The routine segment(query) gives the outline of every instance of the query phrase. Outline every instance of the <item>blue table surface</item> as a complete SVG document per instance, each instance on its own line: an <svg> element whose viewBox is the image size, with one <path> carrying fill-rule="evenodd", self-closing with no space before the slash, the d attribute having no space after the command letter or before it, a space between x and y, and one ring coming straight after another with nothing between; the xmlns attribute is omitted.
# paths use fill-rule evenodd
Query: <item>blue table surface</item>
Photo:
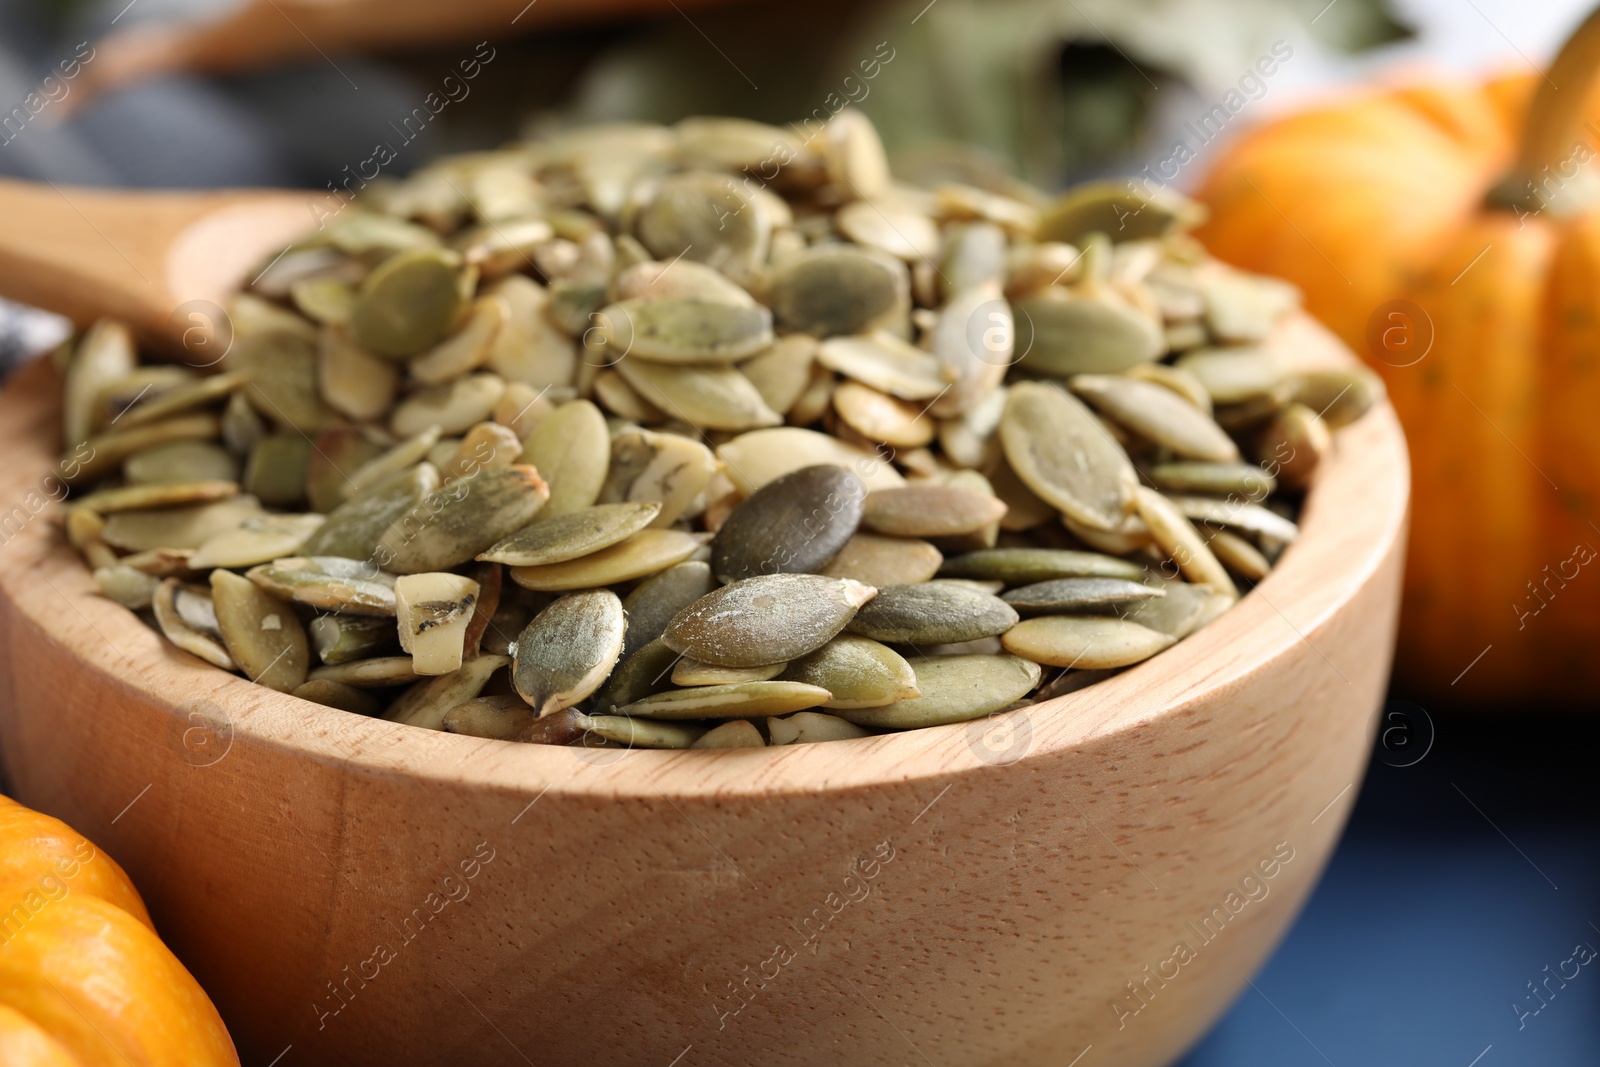
<svg viewBox="0 0 1600 1067"><path fill-rule="evenodd" d="M1435 712L1436 744L1417 764L1379 748L1345 836L1308 906L1275 955L1209 1035L1181 1063L1181 1067L1369 1067L1436 1065L1443 1067L1590 1067L1600 1063L1600 955L1600 880L1600 799L1595 788L1598 729L1583 720L1508 710L1501 718L1465 718Z"/></svg>

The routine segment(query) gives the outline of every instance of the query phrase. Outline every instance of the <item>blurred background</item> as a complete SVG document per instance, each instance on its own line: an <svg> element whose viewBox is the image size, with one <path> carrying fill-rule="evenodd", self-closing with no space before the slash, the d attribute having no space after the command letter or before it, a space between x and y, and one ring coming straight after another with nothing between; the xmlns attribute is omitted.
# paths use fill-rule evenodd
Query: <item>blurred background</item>
<svg viewBox="0 0 1600 1067"><path fill-rule="evenodd" d="M492 33L430 34L369 50L287 34L276 56L266 44L161 55L164 29L218 23L252 6L293 20L270 0L2 0L0 21L0 175L61 184L168 187L267 185L325 188L395 135L406 116L486 37L493 58L398 155L389 172L401 176L441 154L482 148L565 123L619 118L667 121L710 112L782 122L804 116L834 93L873 117L904 176L1002 184L1010 172L1048 189L1094 175L1130 173L1169 157L1172 144L1263 54L1289 52L1274 74L1246 86L1246 106L1217 140L1201 145L1174 184L1193 188L1226 142L1247 127L1365 85L1539 70L1593 5L1579 0L819 0L802 6L753 3L580 4L535 0ZM1600 802L1596 796L1598 698L1553 708L1533 699L1468 710L1397 686L1384 713L1374 760L1345 840L1305 913L1262 974L1184 1064L1193 1067L1600 1065L1600 966L1563 980L1550 977L1600 944ZM0 301L0 372L65 334L55 317ZM81 69L23 122L11 109L76 57Z"/></svg>

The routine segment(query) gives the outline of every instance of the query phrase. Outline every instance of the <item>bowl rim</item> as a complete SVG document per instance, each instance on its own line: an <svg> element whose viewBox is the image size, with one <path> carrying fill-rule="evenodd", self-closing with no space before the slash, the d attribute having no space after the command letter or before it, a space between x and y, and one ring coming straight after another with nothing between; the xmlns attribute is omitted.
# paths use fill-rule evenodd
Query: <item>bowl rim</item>
<svg viewBox="0 0 1600 1067"><path fill-rule="evenodd" d="M547 792L594 797L738 797L861 790L884 784L1037 766L1066 756L1089 740L1131 730L1231 687L1306 641L1337 676L1344 673L1315 643L1316 631L1371 580L1406 528L1410 475L1405 439L1386 399L1337 433L1300 517L1301 535L1263 582L1211 624L1151 659L1077 692L984 719L847 741L746 750L616 750L534 745L449 734L340 711L267 689L178 651L127 609L98 595L89 570L66 543L58 524L36 513L0 547L15 562L0 569L0 595L27 621L103 677L108 692L123 690L165 708L179 728L197 707L218 709L232 733L221 764L235 745L288 751L311 765L445 782L531 797L529 807ZM17 373L0 394L0 445L12 459L0 471L0 501L30 501L49 492L55 455L45 445L59 441L60 379L45 358ZM1291 332L1310 362L1348 364L1354 357L1318 323L1302 315ZM996 724L1025 739L1016 759L985 759L977 745Z"/></svg>

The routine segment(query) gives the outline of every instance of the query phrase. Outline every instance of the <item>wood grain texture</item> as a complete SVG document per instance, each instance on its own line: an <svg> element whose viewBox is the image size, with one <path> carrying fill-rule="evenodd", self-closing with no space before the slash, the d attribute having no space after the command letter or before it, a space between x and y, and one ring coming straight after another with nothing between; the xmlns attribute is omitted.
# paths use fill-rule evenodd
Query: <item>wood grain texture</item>
<svg viewBox="0 0 1600 1067"><path fill-rule="evenodd" d="M342 713L261 689L174 650L125 610L94 595L90 578L43 514L24 523L0 549L0 743L20 800L68 821L105 847L136 879L164 936L211 992L250 1065L419 1063L689 1065L1070 1064L1151 1067L1172 1061L1222 1012L1291 922L1327 860L1358 789L1390 665L1408 490L1404 440L1385 405L1341 433L1304 516L1304 536L1262 586L1202 633L1101 685L988 722L778 751L608 752L525 746L430 732ZM40 488L52 457L58 388L48 367L34 367L0 397L0 508ZM1267 879L1256 871L1275 851L1294 854ZM1169 964L1181 940L1194 958Z"/></svg>

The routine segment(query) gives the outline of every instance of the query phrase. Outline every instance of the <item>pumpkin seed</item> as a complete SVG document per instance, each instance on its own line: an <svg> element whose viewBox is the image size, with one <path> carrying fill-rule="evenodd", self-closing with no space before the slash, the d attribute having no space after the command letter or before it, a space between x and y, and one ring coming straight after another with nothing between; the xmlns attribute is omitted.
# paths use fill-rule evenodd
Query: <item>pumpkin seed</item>
<svg viewBox="0 0 1600 1067"><path fill-rule="evenodd" d="M1238 495L1253 501L1264 499L1276 491L1277 483L1271 474L1259 467L1243 463L1214 463L1185 461L1152 465L1145 473L1156 487L1170 492Z"/></svg>
<svg viewBox="0 0 1600 1067"><path fill-rule="evenodd" d="M676 662L670 679L674 685L685 687L719 685L772 680L783 673L786 663L777 663L754 667L726 667L705 663L684 656Z"/></svg>
<svg viewBox="0 0 1600 1067"><path fill-rule="evenodd" d="M622 378L648 402L698 428L735 431L782 425L783 417L766 405L755 385L735 368L722 366L689 366L653 364L639 360L624 360L616 366Z"/></svg>
<svg viewBox="0 0 1600 1067"><path fill-rule="evenodd" d="M521 461L535 467L550 486L550 498L540 514L543 521L594 505L606 481L611 443L604 417L593 404L585 400L575 400L561 406L537 424L525 441Z"/></svg>
<svg viewBox="0 0 1600 1067"><path fill-rule="evenodd" d="M649 525L654 529L663 529L679 521L701 496L719 469L716 458L704 445L677 434L637 429L619 433L611 440L609 466L598 499L600 503L659 502L661 510Z"/></svg>
<svg viewBox="0 0 1600 1067"><path fill-rule="evenodd" d="M1299 403L1291 403L1277 414L1262 431L1256 447L1264 463L1272 464L1285 485L1298 489L1307 489L1322 460L1332 449L1331 431L1315 411Z"/></svg>
<svg viewBox="0 0 1600 1067"><path fill-rule="evenodd" d="M1207 270L1202 290L1207 324L1215 338L1230 343L1258 342L1267 338L1279 320L1299 306L1299 292L1295 287L1279 280L1228 269Z"/></svg>
<svg viewBox="0 0 1600 1067"><path fill-rule="evenodd" d="M374 355L362 347L346 327L330 326L322 330L317 359L317 384L321 394L328 404L342 414L357 420L377 420L391 409L399 385L400 369L394 362Z"/></svg>
<svg viewBox="0 0 1600 1067"><path fill-rule="evenodd" d="M658 260L671 260L680 256L710 266L736 280L749 276L766 259L771 237L771 219L767 211L730 176L692 172L664 179L652 200L639 210L634 227L635 235Z"/></svg>
<svg viewBox="0 0 1600 1067"><path fill-rule="evenodd" d="M220 502L186 507L122 512L107 517L102 537L105 543L120 550L135 552L159 549L194 549L217 534L238 528L247 520L265 516L257 501L248 497L237 497Z"/></svg>
<svg viewBox="0 0 1600 1067"><path fill-rule="evenodd" d="M1056 614L1074 614L1101 608L1115 608L1165 596L1164 589L1125 579L1097 578L1067 578L1026 585L1003 594L1002 599L1023 615Z"/></svg>
<svg viewBox="0 0 1600 1067"><path fill-rule="evenodd" d="M442 434L439 426L430 426L409 439L399 442L377 456L363 463L348 477L343 493L345 499L351 499L366 490L383 482L423 461L437 444Z"/></svg>
<svg viewBox="0 0 1600 1067"><path fill-rule="evenodd" d="M569 561L614 545L645 528L661 510L658 503L622 503L593 506L525 526L480 554L477 558L517 566L533 566Z"/></svg>
<svg viewBox="0 0 1600 1067"><path fill-rule="evenodd" d="M635 651L624 655L610 675L593 694L592 705L600 710L613 710L672 687L671 674L682 657L657 638L645 643ZM629 618L628 631L632 630L634 622Z"/></svg>
<svg viewBox="0 0 1600 1067"><path fill-rule="evenodd" d="M210 604L212 597L211 590L203 587L186 585L173 578L169 578L158 584L152 597L153 614L163 634L173 645L198 657L214 666L231 671L239 669L229 651L214 633L191 625L179 609L179 598L190 598ZM215 619L214 609L211 618Z"/></svg>
<svg viewBox="0 0 1600 1067"><path fill-rule="evenodd" d="M836 383L836 376L821 364L813 364L810 379L801 394L786 414L786 420L793 426L805 426L814 423L824 416L831 404L831 395Z"/></svg>
<svg viewBox="0 0 1600 1067"><path fill-rule="evenodd" d="M880 642L846 632L836 637L821 648L787 665L781 676L783 680L811 684L828 691L831 697L821 706L833 708L855 708L881 706L899 700L914 698L919 694L916 677L910 665L896 652Z"/></svg>
<svg viewBox="0 0 1600 1067"><path fill-rule="evenodd" d="M307 318L326 325L343 325L348 324L355 300L356 290L352 283L336 276L316 276L295 280L290 286L290 297L297 310Z"/></svg>
<svg viewBox="0 0 1600 1067"><path fill-rule="evenodd" d="M463 576L445 573L409 574L394 580L392 590L401 648L412 656L415 674L427 676L448 674L461 668L468 642L468 627L475 615L481 588L479 583Z"/></svg>
<svg viewBox="0 0 1600 1067"><path fill-rule="evenodd" d="M138 362L132 332L122 323L102 318L90 327L72 354L66 370L63 392L63 440L68 451L88 440L95 427L95 409L102 390L117 379L133 373Z"/></svg>
<svg viewBox="0 0 1600 1067"><path fill-rule="evenodd" d="M1121 618L1178 639L1186 637L1232 605L1236 598L1207 586L1196 585L1173 580L1162 585L1166 595L1146 600L1116 612Z"/></svg>
<svg viewBox="0 0 1600 1067"><path fill-rule="evenodd" d="M809 335L794 334L778 339L766 349L740 364L739 369L754 385L764 401L773 410L785 415L793 408L811 380L811 374L818 352L818 341Z"/></svg>
<svg viewBox="0 0 1600 1067"><path fill-rule="evenodd" d="M512 677L519 695L542 717L575 705L591 695L610 675L620 656L627 622L620 599L609 590L599 589L561 597L534 618L518 638Z"/></svg>
<svg viewBox="0 0 1600 1067"><path fill-rule="evenodd" d="M462 479L429 495L421 504L394 520L379 540L374 558L386 569L403 575L448 569L469 561L532 520L548 498L548 489L533 467L519 465L482 470L472 478Z"/></svg>
<svg viewBox="0 0 1600 1067"><path fill-rule="evenodd" d="M439 488L439 474L432 465L424 463L398 472L362 490L328 514L325 522L312 533L300 550L305 554L313 556L340 556L353 559L369 559L377 550L381 539L393 524L414 513L418 513Z"/></svg>
<svg viewBox="0 0 1600 1067"><path fill-rule="evenodd" d="M867 335L835 337L821 343L816 352L817 362L883 393L905 400L926 401L940 396L948 387L939 358L918 348L883 330L878 330Z"/></svg>
<svg viewBox="0 0 1600 1067"><path fill-rule="evenodd" d="M292 695L311 702L353 713L371 716L377 715L383 708L382 702L370 693L352 686L322 679L307 681L292 691Z"/></svg>
<svg viewBox="0 0 1600 1067"><path fill-rule="evenodd" d="M482 422L469 429L452 454L439 465L442 481L446 484L474 476L482 470L511 466L519 460L523 447L522 443L510 429L495 422Z"/></svg>
<svg viewBox="0 0 1600 1067"><path fill-rule="evenodd" d="M841 207L833 220L840 232L854 242L906 261L935 259L939 256L941 242L938 227L927 215L895 205L859 200Z"/></svg>
<svg viewBox="0 0 1600 1067"><path fill-rule="evenodd" d="M1228 527L1290 543L1298 538L1299 528L1291 521L1256 503L1238 498L1222 500L1206 497L1184 495L1169 497L1173 506L1187 519Z"/></svg>
<svg viewBox="0 0 1600 1067"><path fill-rule="evenodd" d="M1031 548L996 548L971 552L945 560L938 573L941 578L999 580L1011 585L1023 585L1058 579L1083 577L1116 578L1137 582L1145 576L1144 567L1106 555L1061 549Z"/></svg>
<svg viewBox="0 0 1600 1067"><path fill-rule="evenodd" d="M717 447L717 453L726 464L728 473L738 490L748 496L775 479L803 467L829 465L848 468L858 477L869 492L905 485L903 477L882 457L853 447L825 434L793 426L749 431Z"/></svg>
<svg viewBox="0 0 1600 1067"><path fill-rule="evenodd" d="M876 594L876 590L857 582L803 574L774 574L751 577L716 590L682 610L667 627L662 639L676 651L710 663L733 667L752 666L795 659L819 648L843 630L859 608Z"/></svg>
<svg viewBox="0 0 1600 1067"><path fill-rule="evenodd" d="M760 306L732 304L725 301L684 298L630 299L609 305L596 312L598 336L613 360L635 359L671 364L694 363L728 363L744 359L773 344L772 313Z"/></svg>
<svg viewBox="0 0 1600 1067"><path fill-rule="evenodd" d="M668 568L640 583L622 602L629 621L623 652L625 659L644 646L657 641L673 618L692 603L717 588L709 563L698 561L688 561Z"/></svg>
<svg viewBox="0 0 1600 1067"><path fill-rule="evenodd" d="M303 435L296 433L274 433L263 436L255 445L246 464L243 477L243 490L270 507L291 507L305 501L310 457L312 453L312 442Z"/></svg>
<svg viewBox="0 0 1600 1067"><path fill-rule="evenodd" d="M306 681L310 655L305 630L288 604L266 593L249 580L226 570L211 571L210 582L218 626L225 646L235 662L252 681L282 692L291 692Z"/></svg>
<svg viewBox="0 0 1600 1067"><path fill-rule="evenodd" d="M861 608L847 626L848 632L883 642L917 645L963 642L1000 634L1017 623L1018 615L1015 609L997 597L956 583L931 581L925 583L884 587L872 601Z"/></svg>
<svg viewBox="0 0 1600 1067"><path fill-rule="evenodd" d="M441 249L419 248L393 254L367 276L351 310L350 325L361 345L376 354L396 359L412 356L431 348L446 336L462 308L459 255Z"/></svg>
<svg viewBox="0 0 1600 1067"><path fill-rule="evenodd" d="M1112 530L1133 510L1136 477L1126 454L1082 403L1060 388L1039 382L1022 382L1010 388L999 433L1008 463L1029 489L1063 513L1088 527Z"/></svg>
<svg viewBox="0 0 1600 1067"><path fill-rule="evenodd" d="M692 534L676 530L645 529L611 546L571 560L534 566L515 566L510 573L513 581L527 589L550 592L563 592L611 585L652 575L685 560L710 539L709 534Z"/></svg>
<svg viewBox="0 0 1600 1067"><path fill-rule="evenodd" d="M1160 324L1110 288L1102 287L1081 294L1054 287L1019 299L1015 304L1016 328L1015 349L1023 354L1016 360L1020 366L1037 373L1062 378L1085 373L1112 374L1159 357L1164 350L1164 337Z"/></svg>
<svg viewBox="0 0 1600 1067"><path fill-rule="evenodd" d="M476 369L485 363L499 335L511 318L510 304L501 296L485 296L474 302L463 325L452 335L409 362L409 372L414 379L428 385L438 385L460 377Z"/></svg>
<svg viewBox="0 0 1600 1067"><path fill-rule="evenodd" d="M608 411L619 418L633 422L656 423L667 421L667 415L654 404L642 397L615 369L607 368L597 373L592 384L594 398Z"/></svg>
<svg viewBox="0 0 1600 1067"><path fill-rule="evenodd" d="M1000 387L1014 358L1016 332L1014 314L994 282L956 293L940 311L932 333L931 348L951 386L930 405L933 413L941 417L960 415L975 408Z"/></svg>
<svg viewBox="0 0 1600 1067"><path fill-rule="evenodd" d="M557 403L549 396L550 388L538 390L520 381L510 380L493 414L494 421L512 430L520 440L525 440L537 423L554 411Z"/></svg>
<svg viewBox="0 0 1600 1067"><path fill-rule="evenodd" d="M427 387L412 395L395 407L390 419L390 427L396 435L409 436L422 433L432 427L438 427L442 434L459 435L474 426L489 419L505 389L505 381L497 375L486 373L474 373L440 385Z"/></svg>
<svg viewBox="0 0 1600 1067"><path fill-rule="evenodd" d="M325 610L360 615L394 617L396 610L396 578L379 570L372 563L338 557L314 556L280 558L273 562L250 568L245 577L275 596Z"/></svg>
<svg viewBox="0 0 1600 1067"><path fill-rule="evenodd" d="M588 716L579 714L576 719L577 724L590 734L629 748L662 749L679 749L688 748L708 731L705 727L693 724L654 721L619 715Z"/></svg>
<svg viewBox="0 0 1600 1067"><path fill-rule="evenodd" d="M861 517L865 490L857 476L841 466L815 465L790 472L762 486L731 512L711 545L713 571L722 582L732 582L762 574L815 571L836 555L855 532Z"/></svg>
<svg viewBox="0 0 1600 1067"><path fill-rule="evenodd" d="M694 300L725 303L742 307L756 307L756 301L746 290L716 270L691 260L682 259L667 263L652 261L642 262L622 270L613 281L613 291L618 302L634 300Z"/></svg>
<svg viewBox="0 0 1600 1067"><path fill-rule="evenodd" d="M768 283L767 298L777 323L788 330L826 338L842 334L861 334L892 323L910 307L909 276L903 263L885 255L850 246L825 246L811 249L774 269Z"/></svg>
<svg viewBox="0 0 1600 1067"><path fill-rule="evenodd" d="M1214 555L1231 571L1253 581L1260 581L1270 570L1270 563L1262 553L1249 541L1229 531L1221 529L1207 529L1202 533Z"/></svg>
<svg viewBox="0 0 1600 1067"><path fill-rule="evenodd" d="M708 685L662 692L644 698L619 710L623 714L653 719L669 719L744 718L784 714L820 705L830 698L829 691L814 685L784 681L752 681L730 684Z"/></svg>
<svg viewBox="0 0 1600 1067"><path fill-rule="evenodd" d="M1011 655L969 654L922 657L908 661L916 677L920 695L878 707L841 710L839 716L859 726L882 729L908 729L962 722L993 714L1026 695L1037 685L1043 672L1037 663Z"/></svg>
<svg viewBox="0 0 1600 1067"><path fill-rule="evenodd" d="M204 541L187 560L186 565L193 570L208 570L218 567L233 568L248 567L295 555L325 520L321 515L265 515L247 520L235 529L220 533Z"/></svg>
<svg viewBox="0 0 1600 1067"><path fill-rule="evenodd" d="M155 447L177 442L208 441L217 437L221 430L220 421L216 415L196 413L128 430L113 430L89 438L57 465L56 473L67 485L76 486L96 480L114 471L129 457Z"/></svg>
<svg viewBox="0 0 1600 1067"><path fill-rule="evenodd" d="M181 441L146 449L128 456L123 465L123 476L132 485L147 485L217 481L237 481L240 473L237 461L224 449L212 443L197 441Z"/></svg>
<svg viewBox="0 0 1600 1067"><path fill-rule="evenodd" d="M862 514L862 525L878 533L903 537L940 537L973 533L996 522L1005 512L1006 506L996 498L945 485L916 485L872 492L866 498Z"/></svg>
<svg viewBox="0 0 1600 1067"><path fill-rule="evenodd" d="M324 680L337 682L359 688L385 688L414 682L418 677L414 670L412 657L407 655L352 660L343 663L316 668L310 672L309 679L315 681Z"/></svg>
<svg viewBox="0 0 1600 1067"><path fill-rule="evenodd" d="M129 566L119 564L95 569L92 575L97 587L102 595L134 611L139 611L151 608L154 595L160 584L160 579Z"/></svg>
<svg viewBox="0 0 1600 1067"><path fill-rule="evenodd" d="M459 704L447 711L441 721L441 729L446 732L500 740L514 740L529 726L540 720L519 696L498 695L476 697ZM568 713L559 720L570 727L561 740L546 743L567 744L582 734L572 721L573 713ZM550 722L558 721L556 715L542 721Z"/></svg>
<svg viewBox="0 0 1600 1067"><path fill-rule="evenodd" d="M1154 490L1139 487L1137 499L1140 517L1145 521L1155 542L1176 564L1186 577L1197 584L1208 585L1228 594L1236 591L1231 579L1199 533L1174 503Z"/></svg>
<svg viewBox="0 0 1600 1067"><path fill-rule="evenodd" d="M329 665L337 665L365 658L387 651L398 643L398 632L395 623L383 617L354 615L328 614L313 619L308 625L308 635L313 649L322 663Z"/></svg>
<svg viewBox="0 0 1600 1067"><path fill-rule="evenodd" d="M1040 217L1035 233L1037 240L1062 241L1081 244L1084 237L1091 233L1110 234L1113 240L1124 241L1162 237L1198 224L1204 215L1196 205L1162 186L1140 185L1134 182L1106 180L1077 186L1063 194Z"/></svg>
<svg viewBox="0 0 1600 1067"><path fill-rule="evenodd" d="M873 199L888 191L891 179L887 156L876 128L866 114L850 108L844 108L835 114L825 127L819 144L830 181L836 184L847 199Z"/></svg>
<svg viewBox="0 0 1600 1067"><path fill-rule="evenodd" d="M127 408L115 421L124 430L147 425L226 399L230 394L244 386L249 377L246 373L235 371L194 380L163 391Z"/></svg>
<svg viewBox="0 0 1600 1067"><path fill-rule="evenodd" d="M749 722L741 720L732 720L709 730L689 747L699 749L723 749L764 747L767 743L757 728Z"/></svg>
<svg viewBox="0 0 1600 1067"><path fill-rule="evenodd" d="M1076 375L1068 382L1073 392L1086 399L1104 414L1129 429L1183 457L1220 463L1238 460L1239 451L1235 443L1212 419L1172 391L1161 386L1132 378L1101 375Z"/></svg>
<svg viewBox="0 0 1600 1067"><path fill-rule="evenodd" d="M1147 659L1175 643L1175 638L1121 618L1058 616L1037 617L1020 622L1000 638L1006 651L1036 663L1087 669L1102 669L1125 666Z"/></svg>
<svg viewBox="0 0 1600 1067"><path fill-rule="evenodd" d="M935 435L935 421L925 417L925 407L894 398L854 382L844 382L833 391L831 401L840 419L867 440L885 443L898 448L916 448L929 444Z"/></svg>
<svg viewBox="0 0 1600 1067"><path fill-rule="evenodd" d="M1361 368L1322 368L1299 371L1294 378L1292 399L1316 412L1330 428L1336 429L1355 421L1383 398L1385 392L1383 380L1369 369Z"/></svg>
<svg viewBox="0 0 1600 1067"><path fill-rule="evenodd" d="M100 515L107 515L120 512L209 503L230 499L239 494L240 485L231 481L208 481L191 483L163 483L129 486L90 493L74 501L75 506Z"/></svg>
<svg viewBox="0 0 1600 1067"><path fill-rule="evenodd" d="M907 584L925 581L936 574L943 560L942 552L926 541L859 532L850 537L834 558L815 572L828 577L852 579L873 586Z"/></svg>
<svg viewBox="0 0 1600 1067"><path fill-rule="evenodd" d="M545 314L551 300L546 290L524 275L512 274L488 289L486 295L504 300L509 309L509 318L502 325L486 358L487 368L509 382L526 384L538 390L571 385L578 364L576 347L571 337L561 331Z"/></svg>
<svg viewBox="0 0 1600 1067"><path fill-rule="evenodd" d="M416 682L403 693L384 713L384 718L407 725L434 730L441 729L444 717L451 709L478 696L487 685L494 673L511 663L507 656L481 655L461 663L458 669Z"/></svg>
<svg viewBox="0 0 1600 1067"><path fill-rule="evenodd" d="M318 386L319 341L284 332L275 332L252 336L239 336L236 329L235 342L227 357L228 365L249 376L243 392L251 405L263 418L285 430L306 434L314 434L340 421L340 414L323 399Z"/></svg>
<svg viewBox="0 0 1600 1067"><path fill-rule="evenodd" d="M802 711L786 717L767 719L767 726L772 745L800 744L853 739L870 736L869 732L839 717L811 711Z"/></svg>
<svg viewBox="0 0 1600 1067"><path fill-rule="evenodd" d="M1264 348L1255 345L1223 349L1209 348L1187 352L1176 361L1175 366L1198 380L1217 405L1233 404L1264 397L1272 397L1290 382L1288 371L1282 360Z"/></svg>

